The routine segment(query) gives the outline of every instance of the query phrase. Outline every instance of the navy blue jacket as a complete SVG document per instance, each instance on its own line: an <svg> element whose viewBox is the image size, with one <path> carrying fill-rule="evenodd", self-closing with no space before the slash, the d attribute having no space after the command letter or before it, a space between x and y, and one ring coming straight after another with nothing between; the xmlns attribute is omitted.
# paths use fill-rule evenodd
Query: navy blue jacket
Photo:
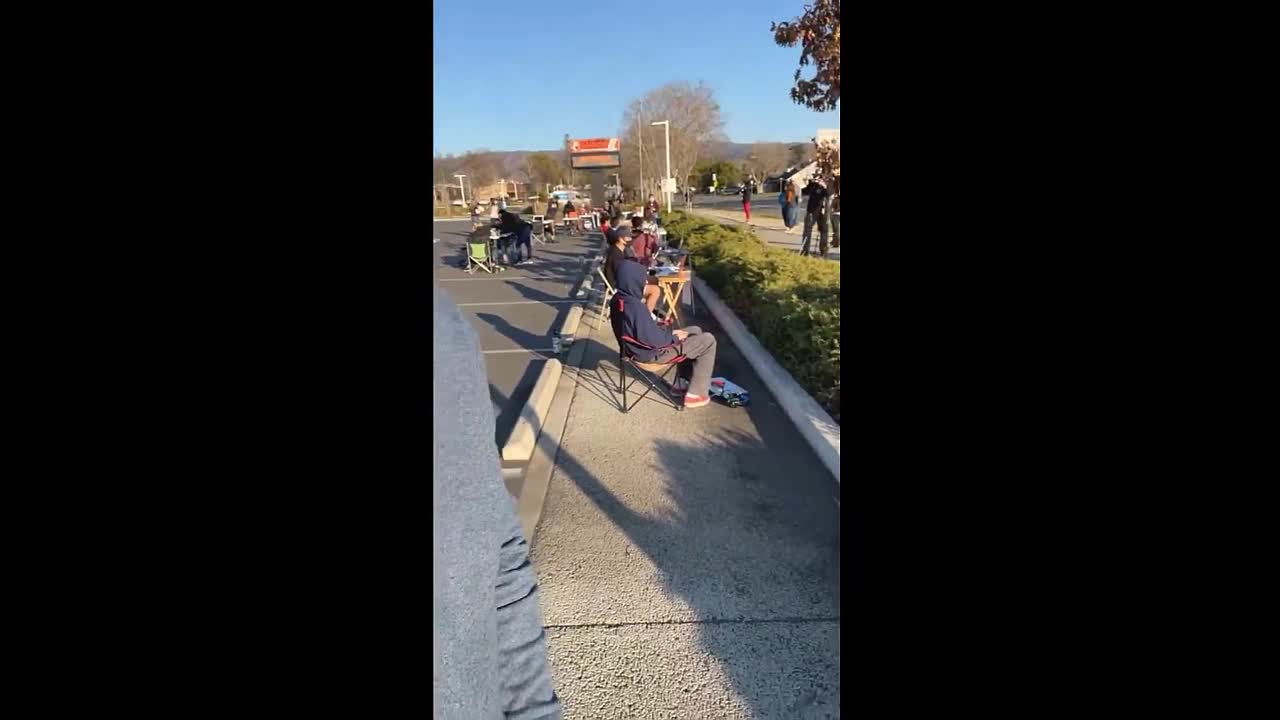
<svg viewBox="0 0 1280 720"><path fill-rule="evenodd" d="M659 349L675 344L677 340L669 329L659 327L652 317L644 302L643 293L648 274L645 267L636 262L624 261L616 267L617 291L611 301L611 324L616 336L628 347L636 359L647 362L655 361Z"/></svg>

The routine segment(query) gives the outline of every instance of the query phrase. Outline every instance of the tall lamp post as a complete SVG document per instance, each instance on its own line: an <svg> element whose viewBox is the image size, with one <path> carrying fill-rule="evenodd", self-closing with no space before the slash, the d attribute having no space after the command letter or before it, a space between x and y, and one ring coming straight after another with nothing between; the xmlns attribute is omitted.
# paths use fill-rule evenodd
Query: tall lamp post
<svg viewBox="0 0 1280 720"><path fill-rule="evenodd" d="M460 181L460 189L462 197L462 201L465 208L466 205L465 190L465 186L463 180L467 175L464 174L454 174Z"/></svg>
<svg viewBox="0 0 1280 720"><path fill-rule="evenodd" d="M650 126L655 126L660 125L664 126L664 130L666 157L666 176L663 181L663 188L666 199L666 205L668 214L672 211L671 202L672 204L671 192L668 185L671 176L670 159L669 126L669 119L664 121L652 122Z"/></svg>

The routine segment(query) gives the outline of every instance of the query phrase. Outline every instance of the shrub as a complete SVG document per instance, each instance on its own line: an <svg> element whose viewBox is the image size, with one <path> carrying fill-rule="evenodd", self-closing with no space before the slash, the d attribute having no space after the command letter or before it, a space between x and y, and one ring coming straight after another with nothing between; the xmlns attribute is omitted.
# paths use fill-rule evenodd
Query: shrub
<svg viewBox="0 0 1280 720"><path fill-rule="evenodd" d="M710 285L786 370L839 422L840 416L840 287L838 263L798 255L762 242L753 233L678 211L663 214L663 224L672 242L688 250L698 275Z"/></svg>

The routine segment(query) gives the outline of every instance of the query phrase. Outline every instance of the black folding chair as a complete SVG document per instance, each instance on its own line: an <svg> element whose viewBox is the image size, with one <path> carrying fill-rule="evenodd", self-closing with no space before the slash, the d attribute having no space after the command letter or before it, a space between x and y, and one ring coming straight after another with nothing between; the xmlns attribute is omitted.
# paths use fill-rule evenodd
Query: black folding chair
<svg viewBox="0 0 1280 720"><path fill-rule="evenodd" d="M636 359L630 352L627 341L633 339L623 334L622 327L623 312L621 307L614 308L613 305L623 302L622 298L615 295L610 305L611 314L610 319L614 333L619 345L619 389L621 396L621 410L625 415L652 391L657 390L678 411L684 411L683 404L678 402L667 392L659 388L652 378L650 374L656 375L659 381L672 385L666 378L673 370L678 370L680 363L687 361L686 355L678 355L664 363L647 362ZM650 386L628 406L627 399L627 391L635 381L626 382L626 370L628 366Z"/></svg>

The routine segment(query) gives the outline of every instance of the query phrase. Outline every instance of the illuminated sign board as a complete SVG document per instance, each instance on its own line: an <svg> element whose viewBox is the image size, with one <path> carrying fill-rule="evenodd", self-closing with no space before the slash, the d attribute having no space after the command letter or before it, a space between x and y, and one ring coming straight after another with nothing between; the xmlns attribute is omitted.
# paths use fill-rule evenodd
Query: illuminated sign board
<svg viewBox="0 0 1280 720"><path fill-rule="evenodd" d="M569 140L570 164L572 169L608 169L620 167L620 138L599 138L573 139Z"/></svg>

